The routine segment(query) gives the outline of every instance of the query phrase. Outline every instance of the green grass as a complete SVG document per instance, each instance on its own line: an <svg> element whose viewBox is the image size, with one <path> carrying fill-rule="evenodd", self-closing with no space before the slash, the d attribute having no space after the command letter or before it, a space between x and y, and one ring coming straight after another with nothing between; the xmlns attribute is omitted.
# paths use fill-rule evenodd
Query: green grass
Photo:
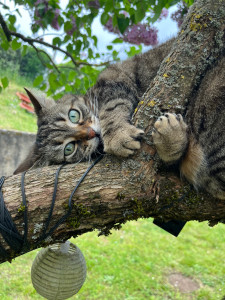
<svg viewBox="0 0 225 300"><path fill-rule="evenodd" d="M9 87L4 90L0 94L0 128L7 129L23 131L32 132L36 132L37 128L36 121L36 117L32 114L27 112L19 106L20 101L16 95L16 92L22 92L26 94L21 85L11 81L10 80ZM26 86L25 83L23 86L29 87L29 82Z"/></svg>
<svg viewBox="0 0 225 300"><path fill-rule="evenodd" d="M177 299L181 300L196 299L212 300L221 299L225 294L225 263L224 240L224 225L218 225L212 229L205 223L190 222L186 224L179 237L175 238L154 225L150 219L130 222L123 226L121 230L112 232L109 237L97 237L97 232L92 232L71 240L82 250L87 262L87 279L80 292L71 299L87 300L91 299L106 300L137 300L148 299L156 300ZM33 289L30 277L30 271L31 265L37 251L33 251L14 260L11 264L5 263L1 265L0 292L0 298L9 300L14 299L43 299ZM200 290L187 294L178 293L168 282L168 275L174 272L179 272L196 280L200 285Z"/></svg>
<svg viewBox="0 0 225 300"><path fill-rule="evenodd" d="M188 222L177 239L152 224L152 219L126 223L120 231L113 231L109 237L97 237L97 232L88 233L73 240L82 251L86 259L88 269L86 282L80 292L71 299L88 300L96 299L101 300L161 300L172 299L187 300L191 299L204 300L221 300L225 293L225 264L224 235L225 225L220 224L211 229L206 223ZM11 263L0 264L0 300L6 300L17 299L21 300L36 299L43 299L33 289L30 277L30 271L31 265L37 251L33 251L16 259ZM10 82L9 88L0 94L0 128L13 129L36 132L36 118L19 107L19 102L15 95L16 91L22 91L21 84ZM187 294L183 294L173 288L168 282L168 275L175 272L179 272L196 280L200 285L200 290Z"/></svg>

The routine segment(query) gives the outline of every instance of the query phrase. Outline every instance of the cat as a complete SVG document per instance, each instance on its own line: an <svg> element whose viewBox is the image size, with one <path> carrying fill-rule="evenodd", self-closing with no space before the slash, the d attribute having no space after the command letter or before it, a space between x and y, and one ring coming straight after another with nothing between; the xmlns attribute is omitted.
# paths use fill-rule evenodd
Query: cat
<svg viewBox="0 0 225 300"><path fill-rule="evenodd" d="M30 168L66 162L72 163L90 159L91 155L98 151L100 144L104 145L104 152L118 156L127 157L140 148L140 141L144 132L131 124L131 117L142 96L155 76L161 62L169 53L173 40L164 44L145 53L117 64L111 65L100 74L96 84L83 96L66 95L58 101L46 98L43 94L27 90L28 95L33 103L38 120L38 129L36 141L28 156L16 170L14 174L25 171ZM169 113L163 115L155 122L152 137L159 156L166 163L171 164L179 162L182 175L197 189L204 189L219 199L225 199L225 115L225 61L223 57L207 74L202 81L197 94L193 95L188 104L185 115L185 122L182 116Z"/></svg>
<svg viewBox="0 0 225 300"><path fill-rule="evenodd" d="M137 128L131 124L131 117L141 97L147 88L150 82L155 76L162 60L168 53L171 47L172 40L150 51L123 62L111 65L101 72L96 84L84 96L66 95L57 101L47 97L40 92L31 90L26 90L29 97L33 104L37 118L38 129L35 143L32 148L28 156L19 166L15 171L14 174L22 172L30 168L55 164L60 164L64 162L73 163L83 160L88 160L94 152L98 151L102 143L104 144L104 152L119 156L126 157L133 154L135 150L140 149L140 140L143 134L142 130Z"/></svg>

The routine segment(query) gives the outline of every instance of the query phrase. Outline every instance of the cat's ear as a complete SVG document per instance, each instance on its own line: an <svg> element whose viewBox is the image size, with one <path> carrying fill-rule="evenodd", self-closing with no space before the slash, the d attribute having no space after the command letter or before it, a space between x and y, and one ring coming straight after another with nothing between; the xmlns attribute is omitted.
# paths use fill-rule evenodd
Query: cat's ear
<svg viewBox="0 0 225 300"><path fill-rule="evenodd" d="M40 158L38 154L36 153L38 152L37 149L36 144L34 144L31 149L29 153L25 159L17 168L14 172L13 175L26 171L32 167Z"/></svg>
<svg viewBox="0 0 225 300"><path fill-rule="evenodd" d="M50 109L55 105L55 101L53 99L49 98L47 98L45 94L39 91L34 89L30 89L24 88L28 95L34 107L36 114L39 115L44 111Z"/></svg>

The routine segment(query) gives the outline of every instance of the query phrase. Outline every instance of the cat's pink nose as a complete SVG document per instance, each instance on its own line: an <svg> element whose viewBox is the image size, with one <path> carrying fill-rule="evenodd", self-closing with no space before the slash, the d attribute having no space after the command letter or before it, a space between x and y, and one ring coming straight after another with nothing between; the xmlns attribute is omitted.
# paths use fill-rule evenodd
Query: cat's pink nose
<svg viewBox="0 0 225 300"><path fill-rule="evenodd" d="M96 132L90 127L88 129L88 139L91 139L95 137L96 136Z"/></svg>

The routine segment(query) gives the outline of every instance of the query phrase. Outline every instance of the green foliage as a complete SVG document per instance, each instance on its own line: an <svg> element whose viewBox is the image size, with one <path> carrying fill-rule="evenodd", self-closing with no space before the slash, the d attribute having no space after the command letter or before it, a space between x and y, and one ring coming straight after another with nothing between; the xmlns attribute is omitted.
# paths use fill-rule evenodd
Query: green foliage
<svg viewBox="0 0 225 300"><path fill-rule="evenodd" d="M7 51L3 48L0 47L0 76L2 76L1 81L3 90L8 86L9 79L17 75L18 77L22 76L27 78L29 82L35 79L36 76L39 76L39 74L43 74L46 68L43 64L46 62L46 54L40 53L38 58L35 50L31 47L24 45L21 50L21 43L19 43L14 39L12 42L12 48L7 49ZM9 78L6 77L9 76Z"/></svg>
<svg viewBox="0 0 225 300"><path fill-rule="evenodd" d="M0 114L0 128L31 132L37 132L36 118L33 114L29 113L23 109L19 105L20 101L16 95L16 92L20 92L25 93L23 86L28 88L32 86L32 83L27 80L27 79L17 75L14 79L11 74L7 73L7 77L10 78L9 86L0 93L0 101L1 105ZM15 79L17 82L16 84Z"/></svg>
<svg viewBox="0 0 225 300"><path fill-rule="evenodd" d="M17 50L21 47L21 43L17 41L19 40L18 39L14 39L11 44L12 50Z"/></svg>
<svg viewBox="0 0 225 300"><path fill-rule="evenodd" d="M19 61L18 56L20 55L19 51L14 51L10 48L5 51L5 49L0 47L0 73L2 76L4 75L2 71L5 70L14 70L14 72L17 72L19 69Z"/></svg>
<svg viewBox="0 0 225 300"><path fill-rule="evenodd" d="M142 52L142 44L141 46L140 44L138 48L134 47L135 46L130 47L129 51L126 51L126 52L129 58L130 57L131 57Z"/></svg>
<svg viewBox="0 0 225 300"><path fill-rule="evenodd" d="M195 0L184 0L184 2L188 4L188 7L192 5L193 4Z"/></svg>
<svg viewBox="0 0 225 300"><path fill-rule="evenodd" d="M19 71L21 75L29 78L32 80L34 80L36 76L40 76L39 74L45 73L44 72L46 68L45 66L47 62L46 56L43 52L39 53L39 57L38 57L36 52L33 48L29 47L22 51L24 52L20 59L20 66Z"/></svg>
<svg viewBox="0 0 225 300"><path fill-rule="evenodd" d="M57 0L46 1L42 0L37 1L31 0L14 0L10 2L15 3L15 9L11 11L4 3L0 2L0 10L5 8L4 19L10 31L17 32L17 19L20 14L19 8L24 6L28 10L32 20L30 28L34 36L38 36L46 32L51 27L56 30L60 30L60 36L55 36L52 42L52 46L62 50L65 60L69 61L70 65L66 72L66 64L63 72L61 67L57 70L48 54L44 55L43 52L48 53L49 46L43 45L44 38L36 39L43 47L41 51L38 51L38 59L35 50L31 50L31 46L35 45L32 40L28 42L20 36L12 35L12 40L9 42L4 31L0 27L0 33L1 45L0 54L6 51L10 54L6 57L12 56L16 63L12 63L21 74L26 74L30 79L34 80L34 86L38 87L47 92L48 96L53 94L57 99L63 92L71 92L82 93L92 85L96 80L97 75L101 69L93 65L100 62L107 62L107 60L118 60L118 52L114 49L114 44L123 42L121 38L116 38L107 48L107 53L102 53L98 48L98 41L96 37L93 33L93 22L99 15L102 25L106 25L110 18L113 24L120 33L124 33L128 27L143 21L150 23L155 22L159 17L163 8L168 8L181 0L165 0L161 1L151 0L134 0L130 1L126 0L99 0L92 1L88 0L74 1L70 0L64 9L61 6L61 2ZM139 52L139 49L135 50L132 48L126 53L130 56ZM1 55L0 64L7 65L5 57ZM18 62L18 53L22 53L22 57ZM190 4L194 1L192 0L185 0ZM13 50L16 54L13 57ZM35 43L36 48L39 43ZM42 76L44 71L46 76Z"/></svg>
<svg viewBox="0 0 225 300"><path fill-rule="evenodd" d="M8 86L9 82L7 77L2 77L4 78L1 78L2 85L4 89Z"/></svg>

